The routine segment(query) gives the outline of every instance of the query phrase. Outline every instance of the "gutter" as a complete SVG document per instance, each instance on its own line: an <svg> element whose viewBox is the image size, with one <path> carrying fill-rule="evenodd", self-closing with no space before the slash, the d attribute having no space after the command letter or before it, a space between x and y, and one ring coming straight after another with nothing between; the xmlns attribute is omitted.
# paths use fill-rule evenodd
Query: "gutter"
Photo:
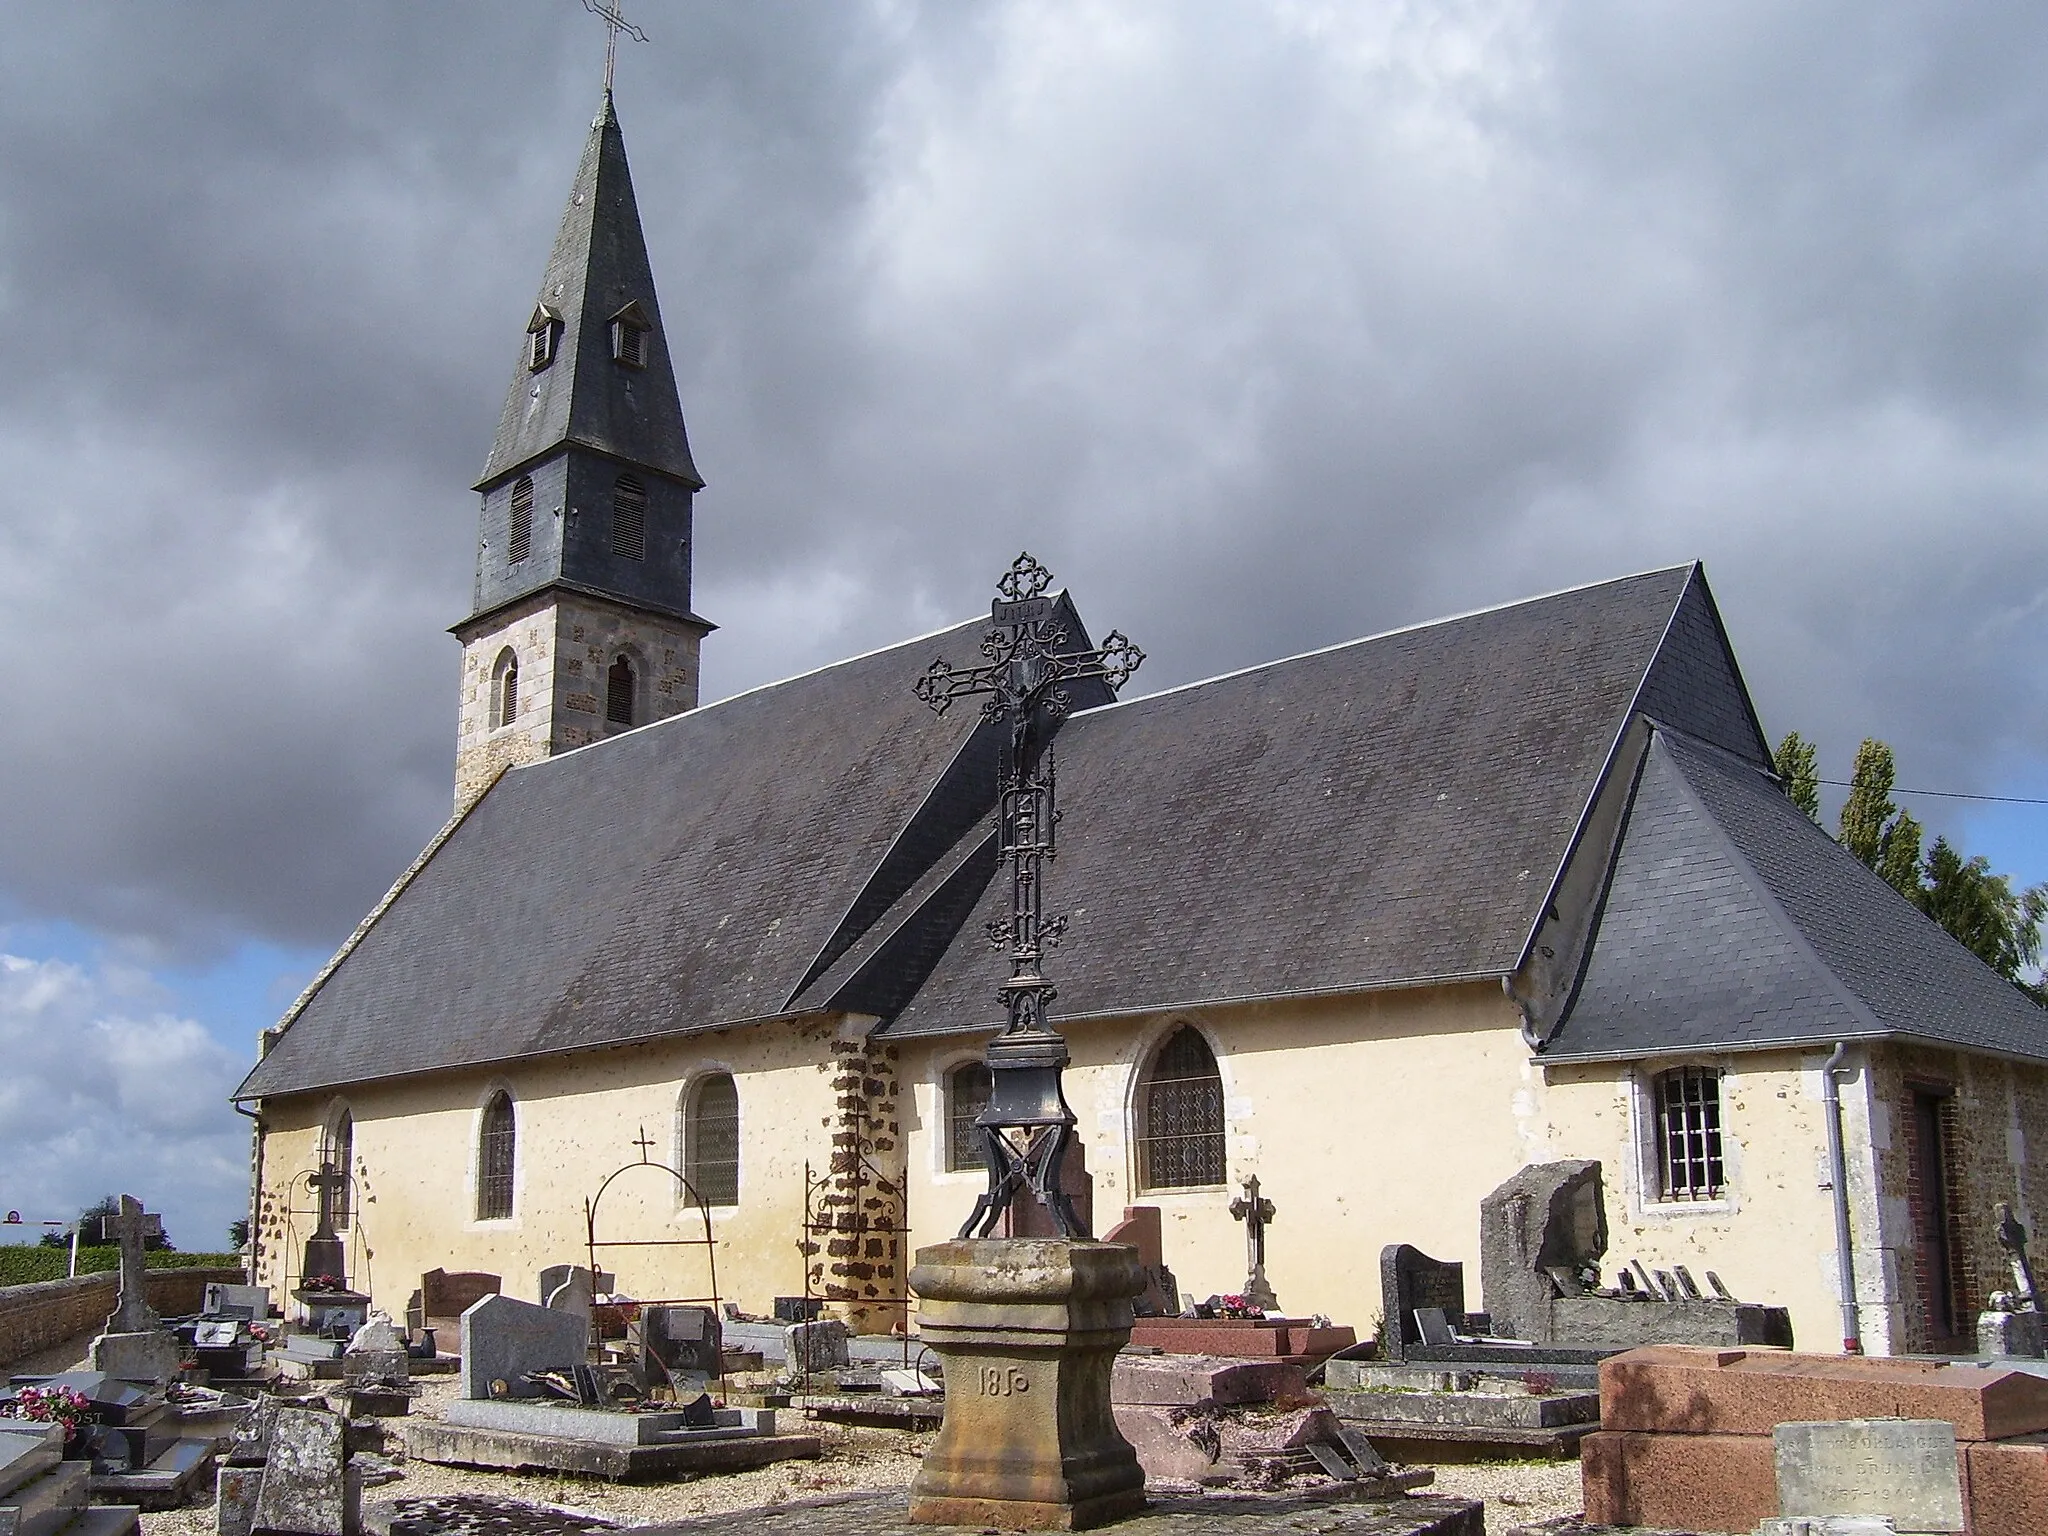
<svg viewBox="0 0 2048 1536"><path fill-rule="evenodd" d="M253 1285L258 1283L260 1256L260 1209L262 1194L266 1127L259 1109L247 1109L240 1101L230 1100L233 1109L252 1121L252 1186L250 1191L247 1240L249 1252L246 1281Z"/></svg>
<svg viewBox="0 0 2048 1536"><path fill-rule="evenodd" d="M1842 1071L1849 1047L1847 1041L1838 1041L1822 1068L1838 1273L1838 1293L1842 1323L1843 1353L1857 1356L1863 1353L1855 1281L1838 1074Z"/></svg>

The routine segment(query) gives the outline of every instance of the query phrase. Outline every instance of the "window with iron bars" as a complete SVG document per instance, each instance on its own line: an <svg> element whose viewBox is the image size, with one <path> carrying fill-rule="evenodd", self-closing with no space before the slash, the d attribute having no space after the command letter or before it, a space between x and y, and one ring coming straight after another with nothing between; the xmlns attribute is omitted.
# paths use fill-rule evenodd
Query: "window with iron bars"
<svg viewBox="0 0 2048 1536"><path fill-rule="evenodd" d="M1726 1183L1723 1151L1719 1073L1709 1068L1688 1065L1658 1075L1655 1086L1660 1194L1667 1201L1717 1200L1725 1193Z"/></svg>
<svg viewBox="0 0 2048 1536"><path fill-rule="evenodd" d="M514 1107L509 1095L501 1090L493 1095L484 1112L480 1135L478 1167L477 1216L479 1220L507 1219L512 1215L516 1132Z"/></svg>
<svg viewBox="0 0 2048 1536"><path fill-rule="evenodd" d="M730 1074L716 1073L702 1078L691 1090L686 1108L684 1128L684 1173L690 1187L705 1205L728 1206L738 1204L740 1143L739 1132L739 1109L736 1086Z"/></svg>
<svg viewBox="0 0 2048 1536"><path fill-rule="evenodd" d="M1222 1086L1216 1059L1201 1034L1184 1024L1159 1048L1145 1076L1139 1097L1138 1173L1140 1189L1153 1190L1221 1185L1225 1182L1225 1145Z"/></svg>
<svg viewBox="0 0 2048 1536"><path fill-rule="evenodd" d="M985 1167L980 1129L975 1124L976 1119L988 1106L992 1092L992 1078L989 1068L981 1061L962 1063L946 1075L946 1093L949 1132L945 1166L948 1171L978 1170Z"/></svg>

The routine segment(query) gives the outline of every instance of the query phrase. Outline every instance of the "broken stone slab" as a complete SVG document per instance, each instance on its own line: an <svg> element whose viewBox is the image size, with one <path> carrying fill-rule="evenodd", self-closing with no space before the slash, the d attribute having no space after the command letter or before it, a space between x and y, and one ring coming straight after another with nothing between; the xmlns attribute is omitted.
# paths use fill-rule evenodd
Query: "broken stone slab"
<svg viewBox="0 0 2048 1536"><path fill-rule="evenodd" d="M271 1430L269 1455L263 1470L251 1529L256 1533L276 1533L280 1536L354 1536L358 1526L359 1483L347 1476L343 1421L335 1414L309 1409L285 1408L278 1410Z"/></svg>
<svg viewBox="0 0 2048 1536"><path fill-rule="evenodd" d="M1978 1353L1996 1358L2042 1358L2044 1353L2043 1316L2038 1312L1986 1311L1978 1316Z"/></svg>
<svg viewBox="0 0 2048 1536"><path fill-rule="evenodd" d="M1965 1521L1954 1426L1945 1421L1886 1419L1780 1423L1772 1432L1780 1515L1813 1518L1852 1516L1890 1518L1899 1530L1917 1533L1963 1532Z"/></svg>
<svg viewBox="0 0 2048 1536"><path fill-rule="evenodd" d="M252 1536L256 1505L264 1473L261 1465L229 1465L220 1467L217 1481L216 1536Z"/></svg>
<svg viewBox="0 0 2048 1536"><path fill-rule="evenodd" d="M348 1419L399 1417L409 1415L411 1397L402 1389L386 1387L354 1387L347 1390L345 1408Z"/></svg>
<svg viewBox="0 0 2048 1536"><path fill-rule="evenodd" d="M584 1363L588 1345L587 1318L530 1304L502 1295L489 1295L472 1304L461 1316L462 1396L472 1400L488 1400L500 1394L493 1385L503 1381L502 1395L517 1398L537 1397L541 1393L524 1379L528 1372L565 1371Z"/></svg>
<svg viewBox="0 0 2048 1536"><path fill-rule="evenodd" d="M816 1371L845 1368L851 1365L849 1330L844 1322L831 1318L821 1318L814 1321L795 1324L784 1330L785 1359L790 1370Z"/></svg>
<svg viewBox="0 0 2048 1536"><path fill-rule="evenodd" d="M1719 1348L1748 1347L1792 1348L1794 1340L1789 1311L1783 1306L1701 1299L1671 1301L1590 1295L1554 1298L1550 1304L1550 1332L1554 1343L1578 1347L1624 1349L1657 1344L1680 1344Z"/></svg>
<svg viewBox="0 0 2048 1536"><path fill-rule="evenodd" d="M108 1332L95 1337L91 1347L92 1368L108 1376L130 1381L145 1381L161 1385L174 1380L179 1373L179 1350L176 1338L161 1329L135 1332Z"/></svg>
<svg viewBox="0 0 2048 1536"><path fill-rule="evenodd" d="M1543 1343L1552 1341L1551 1302L1565 1290L1555 1272L1569 1274L1600 1261L1608 1242L1600 1164L1597 1160L1573 1159L1524 1167L1481 1200L1480 1234L1482 1290L1495 1334Z"/></svg>
<svg viewBox="0 0 2048 1536"><path fill-rule="evenodd" d="M1277 1359L1234 1360L1220 1357L1180 1355L1139 1356L1119 1355L1111 1374L1111 1403L1116 1404L1190 1405L1205 1403L1226 1406L1271 1402L1286 1397L1307 1394L1306 1373L1297 1365Z"/></svg>

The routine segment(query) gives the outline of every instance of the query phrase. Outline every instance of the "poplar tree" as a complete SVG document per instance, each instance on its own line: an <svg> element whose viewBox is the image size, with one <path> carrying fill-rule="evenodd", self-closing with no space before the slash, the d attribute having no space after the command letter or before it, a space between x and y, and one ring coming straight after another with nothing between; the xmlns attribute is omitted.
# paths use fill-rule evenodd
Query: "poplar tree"
<svg viewBox="0 0 2048 1536"><path fill-rule="evenodd" d="M1786 733L1775 754L1777 768L1787 794L1794 804L1816 823L1820 821L1817 753L1814 746L1795 731Z"/></svg>
<svg viewBox="0 0 2048 1536"><path fill-rule="evenodd" d="M1838 821L1838 839L1859 861L1876 871L1885 850L1886 832L1898 809L1890 797L1895 783L1895 759L1888 745L1873 738L1865 738L1856 751L1849 790Z"/></svg>

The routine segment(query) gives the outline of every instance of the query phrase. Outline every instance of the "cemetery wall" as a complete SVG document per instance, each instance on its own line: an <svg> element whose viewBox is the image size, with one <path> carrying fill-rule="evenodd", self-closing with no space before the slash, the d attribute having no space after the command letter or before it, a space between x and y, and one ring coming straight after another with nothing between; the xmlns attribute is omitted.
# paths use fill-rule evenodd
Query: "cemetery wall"
<svg viewBox="0 0 2048 1536"><path fill-rule="evenodd" d="M8 1365L38 1351L100 1327L115 1308L119 1278L114 1273L98 1273L20 1286L0 1287L0 1366ZM191 1315L200 1309L205 1285L214 1282L240 1283L244 1273L237 1268L150 1271L145 1277L149 1304L165 1316Z"/></svg>
<svg viewBox="0 0 2048 1536"><path fill-rule="evenodd" d="M839 1019L820 1016L461 1073L443 1073L359 1087L344 1096L353 1116L355 1211L350 1247L353 1280L396 1317L427 1269L480 1270L501 1274L506 1294L533 1300L538 1269L555 1262L586 1262L584 1203L611 1173L641 1156L635 1140L645 1133L653 1162L682 1166L681 1107L693 1083L707 1071L730 1071L738 1087L740 1126L739 1204L712 1208L719 1295L755 1312L768 1312L774 1296L801 1293L803 1276L797 1247L806 1159L820 1173L832 1158L835 1105L833 1039ZM284 1287L315 1220L303 1178L317 1164L320 1132L337 1100L310 1095L267 1101L259 1283ZM672 1178L652 1170L624 1174L610 1186L599 1209L599 1239L702 1238L701 1215L681 1208ZM599 1249L600 1265L617 1273L622 1291L641 1298L703 1296L709 1291L702 1249ZM477 1142L484 1106L500 1086L513 1096L517 1132L511 1219L477 1219Z"/></svg>

